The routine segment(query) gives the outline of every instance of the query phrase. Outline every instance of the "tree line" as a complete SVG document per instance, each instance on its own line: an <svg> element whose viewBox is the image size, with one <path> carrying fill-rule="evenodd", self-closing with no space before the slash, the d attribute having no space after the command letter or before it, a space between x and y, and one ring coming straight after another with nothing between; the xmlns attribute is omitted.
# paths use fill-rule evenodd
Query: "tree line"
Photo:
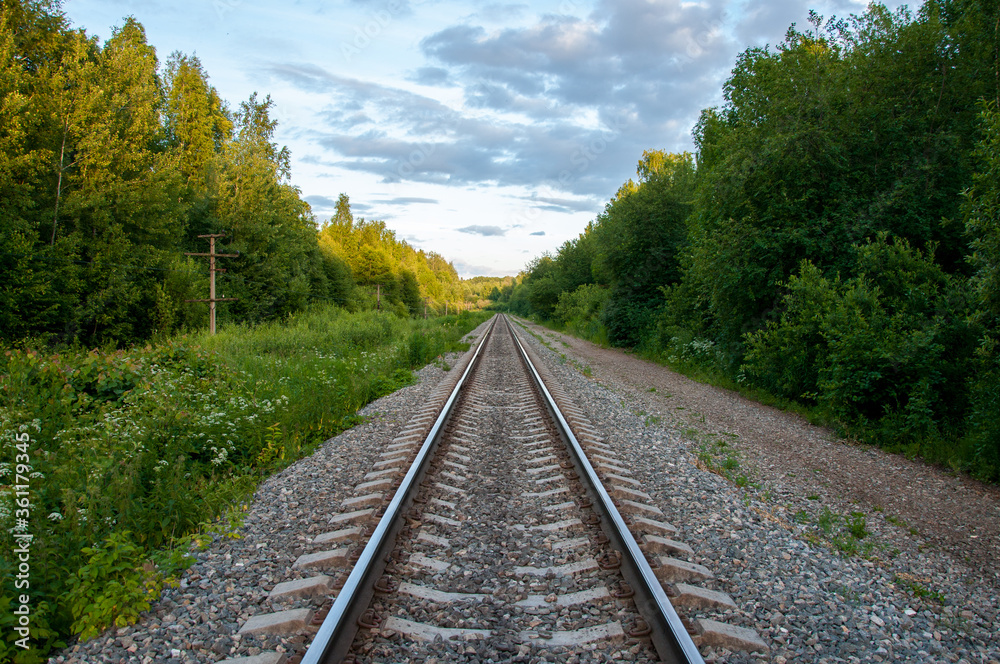
<svg viewBox="0 0 1000 664"><path fill-rule="evenodd" d="M780 45L743 51L724 87L724 105L704 110L693 131L696 153L644 152L635 179L627 181L580 236L532 262L498 301L516 312L540 316L589 337L712 375L724 381L804 404L855 437L963 469L990 480L1000 479L1000 152L1000 15L996 1L928 0L915 12L873 4L861 15L826 20L811 12L807 29L790 28Z"/></svg>
<svg viewBox="0 0 1000 664"><path fill-rule="evenodd" d="M255 94L233 109L221 98L198 59L175 51L162 66L140 23L129 17L104 43L69 25L57 0L2 0L0 35L0 339L9 343L27 337L49 344L122 345L207 324L207 305L187 302L208 297L208 261L184 255L207 251L207 242L198 235L225 233L218 251L240 255L220 261L219 296L237 299L219 306L220 322L257 323L279 319L319 301L355 309L375 306L374 282L385 282L387 308L401 314L422 313L423 297L443 309L447 301L462 302L467 294L452 266L439 255L419 252L396 240L381 222L362 222L346 229L340 212L323 234L312 211L290 179L290 152L274 143L273 101Z"/></svg>

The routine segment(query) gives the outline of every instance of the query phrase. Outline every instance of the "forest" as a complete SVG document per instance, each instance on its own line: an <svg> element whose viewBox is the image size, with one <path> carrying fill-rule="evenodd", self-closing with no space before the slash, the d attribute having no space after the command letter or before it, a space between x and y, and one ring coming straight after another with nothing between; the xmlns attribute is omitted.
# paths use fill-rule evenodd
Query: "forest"
<svg viewBox="0 0 1000 664"><path fill-rule="evenodd" d="M0 550L0 662L36 664L67 643L135 622L215 538L236 537L244 506L262 479L312 452L335 434L358 423L360 406L411 383L413 370L434 362L447 371L443 353L468 348L460 339L488 315L477 310L503 279L460 280L453 266L438 254L415 250L380 222L353 217L348 196L341 194L333 219L320 223L291 180L289 151L276 145L272 101L255 94L232 109L218 94L197 58L174 52L161 65L140 24L130 18L104 43L68 25L56 0L0 0ZM215 244L224 273L218 274L219 334L207 334L207 304L209 275L205 254L209 235L226 235Z"/></svg>
<svg viewBox="0 0 1000 664"><path fill-rule="evenodd" d="M220 260L219 296L236 299L218 306L220 323L260 323L281 319L316 303L333 303L353 311L377 306L402 315L423 315L425 303L434 314L482 299L474 287L463 286L452 265L439 255L415 250L378 222L352 218L348 197L342 193L335 217L323 229L291 180L289 151L276 145L271 98L253 95L234 108L219 97L197 57L174 52L161 64L140 23L128 18L104 44L69 25L55 0L4 0L0 34L0 270L0 341L11 343L28 338L47 345L121 346L207 325L207 304L187 301L208 298L208 265L205 259L184 254L208 252L205 234L225 234L216 251L239 256Z"/></svg>
<svg viewBox="0 0 1000 664"><path fill-rule="evenodd" d="M623 184L585 231L553 253L537 257L496 299L501 306L610 345L628 348L692 374L797 408L851 438L923 458L992 482L1000 479L1000 151L1000 13L997 1L929 0L914 12L872 4L862 15L826 19L812 12L805 30L793 25L777 47L749 48L739 56L724 87L722 107L705 109L693 130L695 154L646 150L634 178Z"/></svg>

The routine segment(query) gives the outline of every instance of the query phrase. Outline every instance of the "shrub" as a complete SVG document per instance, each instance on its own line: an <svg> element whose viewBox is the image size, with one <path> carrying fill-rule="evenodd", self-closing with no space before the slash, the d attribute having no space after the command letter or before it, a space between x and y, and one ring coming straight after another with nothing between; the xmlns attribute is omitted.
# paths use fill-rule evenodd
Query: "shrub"
<svg viewBox="0 0 1000 664"><path fill-rule="evenodd" d="M610 295L609 289L595 284L580 285L575 291L561 293L554 312L554 318L566 326L569 331L588 339L594 340L607 335L601 323L601 316Z"/></svg>
<svg viewBox="0 0 1000 664"><path fill-rule="evenodd" d="M27 431L31 438L32 508L28 526L32 535L32 643L42 656L62 637L75 632L86 638L111 625L131 622L152 601L179 562L157 552L178 550L189 534L203 532L213 520L250 495L261 477L294 461L355 421L358 407L411 381L411 369L458 345L459 337L483 320L483 314L464 314L434 321L419 321L371 312L351 314L332 308L318 308L290 318L285 324L224 328L217 336L177 337L155 345L113 352L77 351L47 355L28 350L11 350L0 356L0 483L6 483L16 457L15 436ZM0 549L13 551L13 494L0 485ZM0 561L0 605L16 597L7 553ZM0 639L0 660L11 649Z"/></svg>
<svg viewBox="0 0 1000 664"><path fill-rule="evenodd" d="M72 629L84 640L90 639L112 625L122 627L136 623L141 612L147 610L162 590L165 580L154 564L146 560L142 549L131 542L127 532L118 532L109 536L101 546L83 548L88 561L69 579L70 591L68 600L74 619Z"/></svg>
<svg viewBox="0 0 1000 664"><path fill-rule="evenodd" d="M978 332L968 319L969 305L962 278L946 275L934 261L934 254L911 248L905 240L892 241L882 234L875 240L856 248L860 275L843 282L825 277L811 264L805 261L788 285L781 317L762 330L746 337L749 350L742 370L749 381L782 395L818 403L839 419L849 431L894 449L922 439L934 440L943 429L960 424L968 408L967 377Z"/></svg>

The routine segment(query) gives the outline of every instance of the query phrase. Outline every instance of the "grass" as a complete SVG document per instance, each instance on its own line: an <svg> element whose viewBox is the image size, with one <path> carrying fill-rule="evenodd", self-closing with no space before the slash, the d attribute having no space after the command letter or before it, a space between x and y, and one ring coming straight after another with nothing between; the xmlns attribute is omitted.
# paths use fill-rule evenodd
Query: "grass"
<svg viewBox="0 0 1000 664"><path fill-rule="evenodd" d="M701 467L725 478L739 488L749 488L760 489L760 484L752 481L750 477L741 470L738 450L732 447L724 440L718 440L716 434L702 435L694 429L685 429L685 436L694 439L699 445L697 455L698 461Z"/></svg>
<svg viewBox="0 0 1000 664"><path fill-rule="evenodd" d="M4 614L0 611L0 662L18 655L17 664L36 663L73 633L90 636L115 623L132 622L187 563L190 546L219 536L218 517L237 513L262 478L308 454L329 437L359 422L355 412L363 405L412 381L412 369L429 363L447 351L465 348L459 339L486 317L468 313L428 321L324 307L303 312L279 324L225 328L217 335L180 336L121 351L72 350L59 353L17 350L0 357L0 483L15 459L14 435L28 435L31 445L32 509L24 526L35 538L31 553L32 651L14 652ZM0 607L15 598L13 563L5 555L0 561ZM13 550L14 511L0 509L0 547ZM0 508L12 500L11 487L0 484Z"/></svg>
<svg viewBox="0 0 1000 664"><path fill-rule="evenodd" d="M886 548L867 540L869 533L865 512L853 511L846 515L835 512L827 506L823 506L822 510L817 513L811 513L801 508L793 516L793 522L807 527L805 539L816 545L826 546L845 556L860 556L870 560L881 549ZM808 500L817 500L819 496L807 496Z"/></svg>
<svg viewBox="0 0 1000 664"><path fill-rule="evenodd" d="M933 591L924 585L927 581L926 579L920 579L912 575L905 573L897 573L894 577L893 582L905 590L909 591L914 597L924 600L929 600L941 605L945 605L945 598L943 594L937 591Z"/></svg>

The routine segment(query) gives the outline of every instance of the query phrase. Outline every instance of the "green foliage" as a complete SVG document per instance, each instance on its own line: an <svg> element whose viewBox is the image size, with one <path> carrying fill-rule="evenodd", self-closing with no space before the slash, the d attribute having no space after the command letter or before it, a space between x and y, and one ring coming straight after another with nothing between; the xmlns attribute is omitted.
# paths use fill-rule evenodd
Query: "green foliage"
<svg viewBox="0 0 1000 664"><path fill-rule="evenodd" d="M595 284L585 284L580 286L574 291L561 293L554 311L554 319L565 325L566 329L577 335L590 340L599 342L607 340L606 331L600 323L604 308L609 300L610 292L608 288Z"/></svg>
<svg viewBox="0 0 1000 664"><path fill-rule="evenodd" d="M290 178L288 149L274 143L276 125L271 98L254 94L233 109L217 94L198 58L174 52L162 68L141 24L129 17L104 44L68 26L57 3L5 0L0 18L0 217L0 337L9 344L28 336L50 345L124 345L206 326L207 305L187 302L208 295L208 263L202 258L184 259L184 253L203 253L208 249L201 235L226 234L217 249L239 256L222 260L226 272L218 277L219 296L235 299L219 307L220 325L280 320L317 302L333 302L352 310L375 307L374 299L354 284L384 284L390 309L406 316L422 313L423 298L430 297L435 313L475 299L442 256L414 251L378 222L353 221L345 194L333 226L357 230L350 253L338 253L321 241L316 219Z"/></svg>
<svg viewBox="0 0 1000 664"><path fill-rule="evenodd" d="M923 599L930 600L940 605L946 604L946 598L941 592L928 589L924 584L927 580L922 580L910 574L904 573L899 573L894 576L893 582L912 593L918 599Z"/></svg>
<svg viewBox="0 0 1000 664"><path fill-rule="evenodd" d="M654 324L664 285L672 284L680 278L680 255L686 239L686 223L694 188L694 165L692 156L686 153L677 155L654 150L645 152L637 167L638 183L630 181L621 187L614 199L606 205L604 213L576 239L565 243L555 256L544 255L528 264L526 273L508 299L510 310L522 314L534 313L544 318L579 327L590 338L605 338L615 345L635 346ZM595 283L598 287L577 290Z"/></svg>
<svg viewBox="0 0 1000 664"><path fill-rule="evenodd" d="M694 130L696 157L645 151L634 179L624 183L599 217L574 243L530 263L509 294L501 290L498 302L517 313L536 316L584 337L602 334L614 345L631 347L690 375L739 389L750 396L805 412L813 421L838 425L842 433L994 480L1000 477L1000 244L1000 112L1000 80L997 76L998 10L996 3L930 0L917 13L871 4L862 14L826 21L811 11L805 30L792 26L777 47L751 47L740 55L723 90L724 105L704 110ZM590 298L599 288L607 293L596 324Z"/></svg>
<svg viewBox="0 0 1000 664"><path fill-rule="evenodd" d="M845 526L849 534L856 539L863 539L868 535L866 519L864 512L852 512L849 519L846 520Z"/></svg>
<svg viewBox="0 0 1000 664"><path fill-rule="evenodd" d="M143 550L132 543L127 532L117 532L109 536L101 546L83 548L82 552L88 561L69 580L70 589L67 600L74 619L72 628L84 641L92 638L111 626L122 627L136 623L141 612L149 609L151 602L157 599L164 585L164 578L152 563L145 561Z"/></svg>
<svg viewBox="0 0 1000 664"><path fill-rule="evenodd" d="M747 338L748 350L743 377L778 394L819 403L856 434L897 450L918 441L939 439L943 428L960 424L968 406L967 376L977 335L966 316L969 306L963 281L945 274L932 255L911 248L905 240L890 242L884 234L876 240L856 248L859 275L844 282L824 278L813 264L803 261L799 274L790 280L781 318Z"/></svg>
<svg viewBox="0 0 1000 664"><path fill-rule="evenodd" d="M981 117L984 135L976 153L978 163L972 186L967 193L963 213L972 251L968 259L975 271L971 283L974 300L974 316L984 330L975 355L974 370L971 381L972 401L971 427L967 439L973 472L982 478L1000 480L1000 422L996 416L1000 409L1000 111L994 101L983 105Z"/></svg>
<svg viewBox="0 0 1000 664"><path fill-rule="evenodd" d="M784 301L785 308L779 323L770 323L767 328L747 336L748 350L741 378L749 375L754 382L777 394L791 398L815 401L820 365L817 360L825 341L822 332L824 319L837 302L841 288L839 277L831 281L823 276L820 270L809 261L803 261L798 274L790 277Z"/></svg>
<svg viewBox="0 0 1000 664"><path fill-rule="evenodd" d="M858 268L851 253L843 250L885 231L921 247L935 242L939 261L948 273L961 268L964 248L959 226L940 222L957 214L960 190L967 184L972 129L965 111L975 100L942 80L949 56L941 49L942 27L932 14L915 21L904 9L893 14L875 4L864 15L824 24L814 15L810 32L792 31L775 52L754 47L741 56L725 89L726 107L703 116L696 138L700 150L698 194L685 277L698 304L704 309L711 334L739 362L743 335L760 329L773 314L783 285L805 259L825 272L853 276Z"/></svg>
<svg viewBox="0 0 1000 664"><path fill-rule="evenodd" d="M109 625L132 622L186 559L183 554L195 535L200 542L210 535L231 533L237 513L231 509L251 495L260 478L311 452L316 446L357 421L355 414L363 404L412 381L410 369L460 346L460 337L484 320L485 314L464 314L426 321L369 312L351 313L335 307L313 307L285 322L224 329L217 336L173 337L148 346L115 351L76 351L54 354L13 348L0 357L0 482L7 482L16 459L15 434L30 433L32 491L29 530L35 537L32 547L32 643L46 650L71 632L89 636ZM9 552L13 550L13 494L0 485L0 569L6 582L0 589L0 603L16 598ZM210 525L222 515L229 515L223 527Z"/></svg>
<svg viewBox="0 0 1000 664"><path fill-rule="evenodd" d="M320 231L318 240L323 258L346 267L354 291L347 299L366 302L366 306L374 306L377 287L384 309L394 311L403 316L422 316L426 302L428 314L441 315L454 311L468 301L482 308L488 304L480 286L484 278L478 278L465 282L459 279L453 266L438 254L415 249L402 240L381 221L371 221L356 217L351 213L349 196L340 194L335 215ZM354 282L362 288L354 289Z"/></svg>
<svg viewBox="0 0 1000 664"><path fill-rule="evenodd" d="M609 341L614 345L636 346L655 324L656 310L662 303L662 289L681 280L680 257L687 240L687 219L690 213L695 181L693 157L687 153L677 155L656 151L645 151L637 167L638 183L630 181L623 186L598 218L594 230L596 253L594 270L611 286L611 293L602 315L602 322L607 328Z"/></svg>

